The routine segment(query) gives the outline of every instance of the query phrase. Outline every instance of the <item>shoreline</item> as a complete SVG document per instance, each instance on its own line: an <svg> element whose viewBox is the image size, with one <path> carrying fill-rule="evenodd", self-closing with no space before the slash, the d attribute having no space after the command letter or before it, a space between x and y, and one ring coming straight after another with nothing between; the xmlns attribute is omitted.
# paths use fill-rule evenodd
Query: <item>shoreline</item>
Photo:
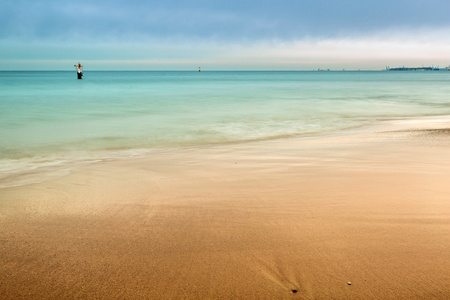
<svg viewBox="0 0 450 300"><path fill-rule="evenodd" d="M15 170L4 167L2 172L8 173L13 172L13 175L4 176L0 178L0 190L4 188L18 187L30 184L36 184L68 175L73 171L81 167L102 162L131 159L166 152L188 151L191 149L198 149L216 147L224 147L236 145L254 144L275 141L286 141L300 139L317 139L355 134L371 133L385 129L387 130L418 129L432 125L439 128L439 123L450 122L450 115L435 115L433 116L405 117L379 119L368 124L362 125L356 127L327 132L284 136L252 140L248 140L220 143L216 143L170 147L138 148L118 150L104 150L90 153L86 152L84 158L75 160L69 156L56 156L54 161L50 161L50 157L41 156L43 157L33 159L33 161L43 161L45 164L38 166L35 162L28 166L27 170ZM10 165L15 165L19 163L26 164L31 162L20 162L20 159L11 159Z"/></svg>
<svg viewBox="0 0 450 300"><path fill-rule="evenodd" d="M148 155L99 162L74 169L67 175L39 183L0 189L0 254L4 263L0 267L0 298L182 298L327 299L331 298L344 299L446 299L450 294L450 211L448 177L450 173L450 116L386 120L373 126L325 136L303 137L185 148Z"/></svg>

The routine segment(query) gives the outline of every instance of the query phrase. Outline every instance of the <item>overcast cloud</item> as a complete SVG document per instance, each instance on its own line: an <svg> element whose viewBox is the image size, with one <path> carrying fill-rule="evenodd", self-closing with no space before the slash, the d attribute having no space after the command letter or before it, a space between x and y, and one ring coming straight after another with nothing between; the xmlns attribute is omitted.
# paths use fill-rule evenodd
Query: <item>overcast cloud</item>
<svg viewBox="0 0 450 300"><path fill-rule="evenodd" d="M448 51L450 43L450 21L448 17L450 5L448 0L403 0L391 1L334 0L220 1L105 1L63 1L49 0L37 1L1 0L0 5L0 69L64 69L66 64L74 60L90 61L92 69L190 69L200 64L213 69L306 69L322 66L326 63L335 67L376 68L389 64L419 63L449 65L450 61Z"/></svg>

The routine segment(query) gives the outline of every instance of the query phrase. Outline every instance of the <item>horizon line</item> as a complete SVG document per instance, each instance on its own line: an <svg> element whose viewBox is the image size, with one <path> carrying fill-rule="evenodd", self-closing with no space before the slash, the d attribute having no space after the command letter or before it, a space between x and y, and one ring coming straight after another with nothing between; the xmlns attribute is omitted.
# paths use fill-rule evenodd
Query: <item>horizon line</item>
<svg viewBox="0 0 450 300"><path fill-rule="evenodd" d="M257 69L202 69L201 72L344 72L342 71L349 72L372 71L384 71L387 69L349 69L341 68L343 69L319 68L313 69L298 69L294 70L276 69L263 69L265 70ZM131 72L129 71L138 72L194 72L199 73L198 69L185 69L181 70L173 69L174 70L168 69L155 70L153 69L145 70L139 69L117 70L111 70L94 69L86 71L90 72ZM45 70L31 69L27 70L23 69L10 69L8 70L0 70L0 72L64 72L73 72L73 70L63 69Z"/></svg>

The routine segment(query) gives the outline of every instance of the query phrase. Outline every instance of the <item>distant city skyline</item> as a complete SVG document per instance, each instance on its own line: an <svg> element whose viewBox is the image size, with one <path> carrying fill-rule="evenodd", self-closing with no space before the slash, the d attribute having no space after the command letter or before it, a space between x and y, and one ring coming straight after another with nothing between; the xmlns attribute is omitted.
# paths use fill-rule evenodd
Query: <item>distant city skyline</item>
<svg viewBox="0 0 450 300"><path fill-rule="evenodd" d="M152 1L129 1L111 0L65 2L54 0L31 1L21 0L2 0L0 4L0 70L68 70L78 61L82 62L88 70L196 70L200 66L205 70L312 70L320 68L378 70L386 67L413 66L433 66L445 67L450 65L450 1L443 0L358 1L354 0L278 1Z"/></svg>

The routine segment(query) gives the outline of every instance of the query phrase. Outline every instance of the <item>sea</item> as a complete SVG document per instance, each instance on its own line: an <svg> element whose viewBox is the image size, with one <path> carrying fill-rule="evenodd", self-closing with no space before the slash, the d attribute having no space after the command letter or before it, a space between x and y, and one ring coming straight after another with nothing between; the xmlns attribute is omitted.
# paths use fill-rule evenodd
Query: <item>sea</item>
<svg viewBox="0 0 450 300"><path fill-rule="evenodd" d="M401 72L387 71L162 71L89 71L85 68L83 80L78 80L75 71L0 71L0 188L34 182L44 174L65 172L74 167L104 160L148 154L169 149L290 137L298 137L337 132L351 128L358 128L382 119L450 114L450 71Z"/></svg>

